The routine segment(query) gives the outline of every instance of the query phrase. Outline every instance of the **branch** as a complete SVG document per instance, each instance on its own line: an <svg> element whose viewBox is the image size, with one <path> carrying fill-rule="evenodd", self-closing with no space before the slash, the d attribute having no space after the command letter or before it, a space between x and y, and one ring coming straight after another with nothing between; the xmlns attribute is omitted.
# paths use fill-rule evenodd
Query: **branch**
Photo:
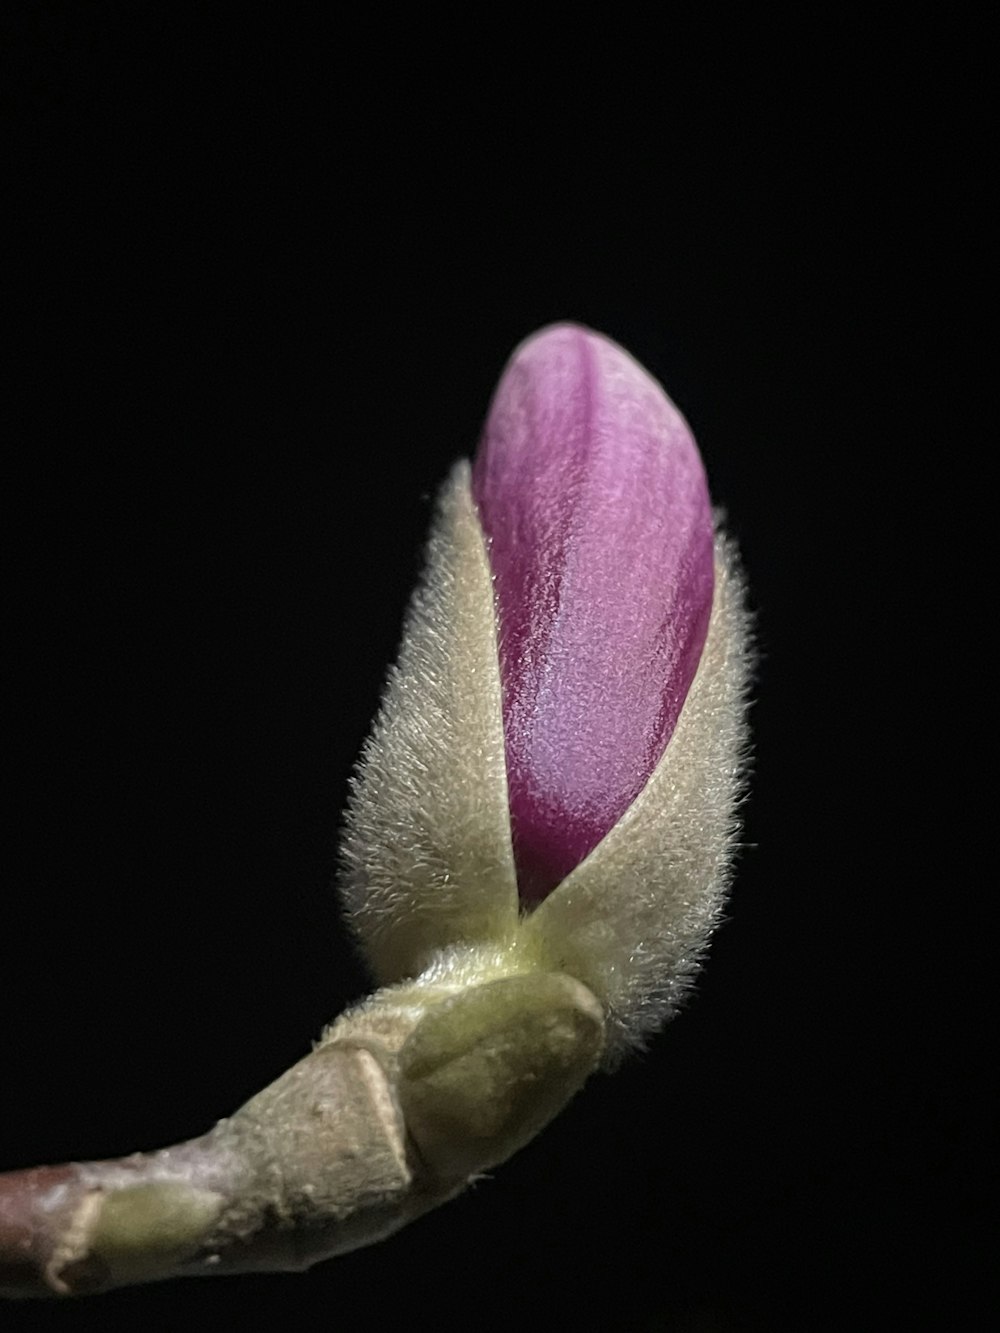
<svg viewBox="0 0 1000 1333"><path fill-rule="evenodd" d="M421 1210L414 1203L437 1192L429 1181L414 1189L421 1171L384 1069L372 1051L345 1041L318 1048L233 1116L202 1137L162 1151L109 1161L40 1168L0 1175L0 1292L16 1295L76 1294L186 1273L306 1268L319 1260L383 1237Z"/></svg>
<svg viewBox="0 0 1000 1333"><path fill-rule="evenodd" d="M570 978L543 973L509 977L443 995L426 988L384 992L338 1021L314 1051L209 1133L175 1147L113 1160L28 1169L0 1175L0 1294L11 1296L75 1295L182 1275L306 1269L319 1261L381 1239L462 1190L469 1177L503 1160L537 1133L572 1096L597 1063L603 1043L603 1016L592 995Z"/></svg>

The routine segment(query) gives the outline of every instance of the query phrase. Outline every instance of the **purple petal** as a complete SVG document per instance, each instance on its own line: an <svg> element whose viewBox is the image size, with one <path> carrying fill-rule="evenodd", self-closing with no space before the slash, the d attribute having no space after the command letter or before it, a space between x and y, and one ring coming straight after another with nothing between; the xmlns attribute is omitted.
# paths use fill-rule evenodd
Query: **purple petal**
<svg viewBox="0 0 1000 1333"><path fill-rule="evenodd" d="M512 828L521 902L532 906L546 896L603 838L643 788L671 737L696 670L706 635L713 594L713 523L704 470L688 424L660 387L620 346L579 326L559 325L542 330L516 349L496 390L473 471L473 491L489 546L499 611L504 722Z"/></svg>

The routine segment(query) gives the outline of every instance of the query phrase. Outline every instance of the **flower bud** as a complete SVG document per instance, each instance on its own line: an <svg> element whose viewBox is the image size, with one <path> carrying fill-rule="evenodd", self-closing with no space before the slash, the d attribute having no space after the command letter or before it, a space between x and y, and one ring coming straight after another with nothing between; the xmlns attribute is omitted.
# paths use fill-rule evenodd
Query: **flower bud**
<svg viewBox="0 0 1000 1333"><path fill-rule="evenodd" d="M675 727L704 646L713 593L713 522L704 470L686 422L658 385L618 346L585 329L567 325L544 330L516 350L497 389L473 473L473 493L487 539L497 597L508 787L520 897L529 906L546 897L613 827L649 779Z"/></svg>
<svg viewBox="0 0 1000 1333"><path fill-rule="evenodd" d="M588 986L604 1008L611 1059L659 1025L676 1007L718 918L728 881L745 745L745 698L750 659L742 586L731 545L714 527L703 467L687 423L656 382L616 344L584 328L560 324L539 332L516 349L497 387L474 468L460 462L445 485L430 539L426 571L408 612L400 653L354 781L345 830L341 889L349 917L380 983L419 977L445 989L533 971L563 972Z"/></svg>

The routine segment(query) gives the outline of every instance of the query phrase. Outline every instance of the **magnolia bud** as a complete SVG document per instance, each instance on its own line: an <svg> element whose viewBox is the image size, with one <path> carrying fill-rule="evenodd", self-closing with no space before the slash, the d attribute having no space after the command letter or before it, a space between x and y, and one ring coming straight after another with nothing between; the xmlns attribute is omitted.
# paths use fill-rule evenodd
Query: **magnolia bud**
<svg viewBox="0 0 1000 1333"><path fill-rule="evenodd" d="M499 383L474 468L460 462L444 486L429 544L426 572L409 609L400 652L354 780L343 841L342 902L381 989L333 1023L312 1053L203 1137L156 1153L0 1175L0 1286L10 1294L69 1294L179 1274L303 1267L389 1235L525 1145L575 1094L602 1058L611 1063L673 1013L706 945L727 887L745 745L745 696L749 665L747 617L732 547L714 528L704 473L690 430L662 389L620 347L583 328L565 325L542 330L516 350Z"/></svg>
<svg viewBox="0 0 1000 1333"><path fill-rule="evenodd" d="M458 463L442 493L428 551L426 574L408 612L400 654L355 779L344 838L342 893L350 920L380 984L422 976L446 987L531 971L564 972L587 986L603 1007L609 1057L642 1039L674 1011L716 924L729 878L745 744L748 626L732 545L715 530L703 467L688 425L657 383L620 347L588 329L561 324L541 331L517 348L499 382L474 468Z"/></svg>

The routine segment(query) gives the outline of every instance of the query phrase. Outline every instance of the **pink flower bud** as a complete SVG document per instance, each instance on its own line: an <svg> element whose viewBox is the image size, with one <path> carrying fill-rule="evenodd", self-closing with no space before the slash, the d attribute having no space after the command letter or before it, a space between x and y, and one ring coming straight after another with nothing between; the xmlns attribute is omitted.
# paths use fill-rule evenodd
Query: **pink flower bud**
<svg viewBox="0 0 1000 1333"><path fill-rule="evenodd" d="M498 608L504 729L514 852L521 902L531 906L547 896L608 833L642 790L670 740L700 659L711 612L713 589L713 522L703 466L687 423L660 387L620 346L578 325L555 325L532 336L515 351L497 387L473 473L473 492L487 540Z"/></svg>
<svg viewBox="0 0 1000 1333"><path fill-rule="evenodd" d="M442 489L422 579L407 615L400 652L355 777L345 822L340 891L349 918L379 983L413 981L444 996L495 979L539 971L562 972L585 985L604 1008L607 1062L641 1042L678 1008L717 923L729 881L746 749L746 701L751 655L742 581L733 545L714 526L702 465L686 422L657 383L616 344L579 326L561 325L540 331L516 350L497 388L474 469L460 461Z"/></svg>

